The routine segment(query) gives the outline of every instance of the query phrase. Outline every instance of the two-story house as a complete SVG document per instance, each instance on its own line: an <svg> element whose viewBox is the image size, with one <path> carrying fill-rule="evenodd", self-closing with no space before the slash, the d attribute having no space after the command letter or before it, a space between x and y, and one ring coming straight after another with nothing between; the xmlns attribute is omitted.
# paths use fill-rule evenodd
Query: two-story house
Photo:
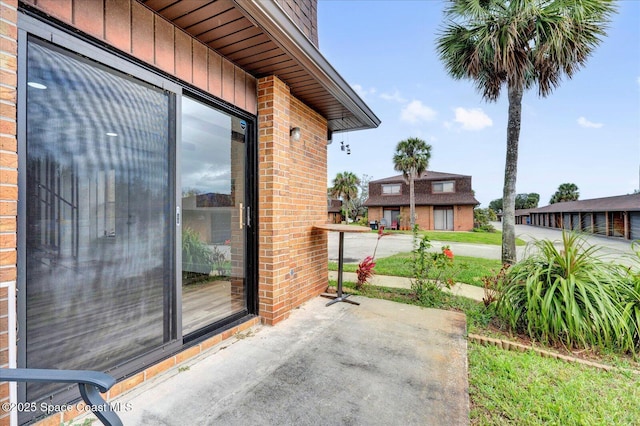
<svg viewBox="0 0 640 426"><path fill-rule="evenodd" d="M427 171L418 179L414 181L416 222L420 229L427 230L469 231L473 229L474 218L473 211L475 206L479 204L474 195L471 182L471 176L431 171ZM410 229L410 196L409 185L402 175L395 176L369 182L369 197L365 203L368 208L368 215L369 221L377 221L392 229Z"/></svg>

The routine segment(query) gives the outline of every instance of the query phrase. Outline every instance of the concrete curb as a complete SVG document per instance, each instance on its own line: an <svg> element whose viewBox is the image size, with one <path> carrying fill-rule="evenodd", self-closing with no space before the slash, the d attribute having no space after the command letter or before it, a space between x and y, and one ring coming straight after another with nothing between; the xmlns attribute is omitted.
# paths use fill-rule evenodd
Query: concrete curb
<svg viewBox="0 0 640 426"><path fill-rule="evenodd" d="M479 302L483 302L484 292L484 288L461 283L456 283L450 288L443 288L443 290L452 294L465 297ZM381 275L374 275L369 285L381 287L396 288L411 289L411 279L406 277L400 277ZM353 272L343 272L343 281L357 283L357 274ZM337 271L329 271L329 279L337 280Z"/></svg>
<svg viewBox="0 0 640 426"><path fill-rule="evenodd" d="M628 372L633 374L640 375L640 371L632 369L622 368L594 362L578 358L560 354L542 349L534 347L530 345L525 345L511 341L473 334L468 334L468 340L472 342L487 346L491 345L506 350L522 352L531 351L543 357L557 359L562 361L576 363L600 369L605 371Z"/></svg>

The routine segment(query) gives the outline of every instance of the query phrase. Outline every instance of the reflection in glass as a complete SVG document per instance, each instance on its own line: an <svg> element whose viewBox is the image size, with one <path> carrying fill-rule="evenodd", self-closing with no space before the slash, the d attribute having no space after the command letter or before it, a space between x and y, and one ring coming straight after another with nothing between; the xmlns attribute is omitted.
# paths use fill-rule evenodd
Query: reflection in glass
<svg viewBox="0 0 640 426"><path fill-rule="evenodd" d="M182 98L182 139L181 162L182 200L182 320L183 336L246 308L244 280L244 227L241 219L244 208L245 145L244 140L245 126L243 121L189 98Z"/></svg>
<svg viewBox="0 0 640 426"><path fill-rule="evenodd" d="M172 203L169 167L171 94L39 41L31 40L28 45L28 81L38 82L39 87L27 86L26 295L26 367L39 368L106 370L158 347L170 338L167 308L170 292L164 290L174 279L171 245L173 238ZM32 402L57 386L27 385L27 400Z"/></svg>

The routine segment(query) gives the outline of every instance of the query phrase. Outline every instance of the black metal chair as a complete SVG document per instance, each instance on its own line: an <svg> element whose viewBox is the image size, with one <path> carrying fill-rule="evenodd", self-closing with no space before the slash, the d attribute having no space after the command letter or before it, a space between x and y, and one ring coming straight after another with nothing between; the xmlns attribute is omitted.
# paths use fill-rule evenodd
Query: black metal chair
<svg viewBox="0 0 640 426"><path fill-rule="evenodd" d="M94 371L76 370L35 369L29 368L0 368L0 381L62 383L77 383L83 400L90 407L92 411L105 426L122 426L123 424L121 420L113 409L102 397L100 393L106 392L117 382L113 377L105 373Z"/></svg>

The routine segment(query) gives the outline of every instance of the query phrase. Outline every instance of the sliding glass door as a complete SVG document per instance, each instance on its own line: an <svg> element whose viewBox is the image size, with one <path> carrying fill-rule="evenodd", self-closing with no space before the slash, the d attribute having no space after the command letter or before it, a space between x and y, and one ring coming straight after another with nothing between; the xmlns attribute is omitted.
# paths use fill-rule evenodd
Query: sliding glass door
<svg viewBox="0 0 640 426"><path fill-rule="evenodd" d="M26 365L31 368L106 370L161 346L173 337L171 314L174 280L174 240L171 160L175 131L170 118L175 109L175 94L154 87L37 39L30 39L28 46L27 94L26 203ZM50 388L37 384L29 384L26 391L31 401L41 396Z"/></svg>
<svg viewBox="0 0 640 426"><path fill-rule="evenodd" d="M182 260L182 334L187 335L202 330L231 315L243 312L247 310L245 283L245 215L246 209L245 190L246 150L245 136L248 130L246 121L218 110L204 103L184 96L182 100L182 147L180 151L181 164Z"/></svg>
<svg viewBox="0 0 640 426"><path fill-rule="evenodd" d="M184 95L180 85L122 59L69 37L55 37L63 46L52 44L54 30L27 18L21 21L22 28L20 90L19 192L18 237L18 299L19 347L18 366L32 368L104 370L120 379L175 353L192 340L205 337L244 316L256 313L255 238L249 206L255 198L255 142L253 117L230 113L213 99ZM66 402L74 397L64 385L28 384L19 388L20 400Z"/></svg>

